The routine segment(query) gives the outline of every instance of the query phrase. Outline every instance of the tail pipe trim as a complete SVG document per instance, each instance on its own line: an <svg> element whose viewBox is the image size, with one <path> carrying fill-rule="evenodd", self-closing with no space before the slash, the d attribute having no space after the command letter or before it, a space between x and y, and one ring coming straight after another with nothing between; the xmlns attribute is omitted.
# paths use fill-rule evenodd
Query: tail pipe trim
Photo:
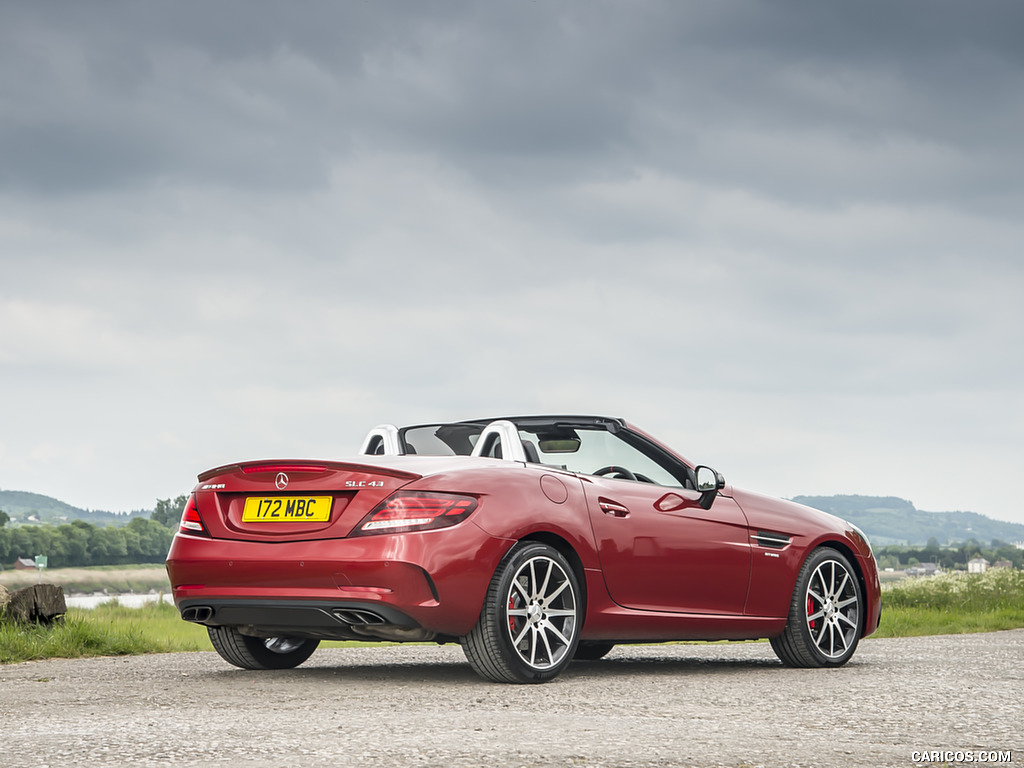
<svg viewBox="0 0 1024 768"><path fill-rule="evenodd" d="M185 621L197 623L205 623L213 617L214 613L214 609L209 606L191 606L182 610L181 617Z"/></svg>

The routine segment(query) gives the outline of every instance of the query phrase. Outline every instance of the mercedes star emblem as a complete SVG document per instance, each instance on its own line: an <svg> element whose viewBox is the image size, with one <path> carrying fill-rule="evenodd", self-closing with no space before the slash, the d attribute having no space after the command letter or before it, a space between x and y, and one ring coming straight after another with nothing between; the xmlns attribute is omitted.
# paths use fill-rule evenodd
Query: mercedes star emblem
<svg viewBox="0 0 1024 768"><path fill-rule="evenodd" d="M285 489L287 487L289 480L287 475L283 472L279 472L276 477L275 484L278 489L281 490Z"/></svg>

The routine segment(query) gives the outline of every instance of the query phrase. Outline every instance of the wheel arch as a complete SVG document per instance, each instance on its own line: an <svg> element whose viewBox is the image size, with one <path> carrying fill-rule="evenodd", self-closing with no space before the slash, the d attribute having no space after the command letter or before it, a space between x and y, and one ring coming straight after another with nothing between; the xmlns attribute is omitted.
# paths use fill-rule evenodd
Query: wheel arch
<svg viewBox="0 0 1024 768"><path fill-rule="evenodd" d="M585 621L587 602L587 593L585 571L582 559L568 540L556 533L549 531L536 531L523 536L519 541L535 541L552 547L565 557L573 569L575 575L580 586L581 598L583 605L583 615Z"/></svg>
<svg viewBox="0 0 1024 768"><path fill-rule="evenodd" d="M805 559L818 549L823 548L830 548L836 550L847 559L854 571L861 589L861 593L865 604L860 617L860 625L858 629L858 636L864 638L870 606L868 602L871 598L865 575L857 553L845 542L835 539L827 539L817 543L812 547L808 549Z"/></svg>
<svg viewBox="0 0 1024 768"><path fill-rule="evenodd" d="M459 640L465 654L474 670L486 679L504 683L538 683L550 680L557 676L573 658L585 617L585 587L579 577L582 565L578 554L565 538L546 530L528 532L516 539L499 564L490 584L477 624ZM534 572L534 558L548 561L547 571ZM579 584L579 593L563 589L574 580ZM530 582L514 590L513 585L520 577ZM548 594L549 581L556 569L558 574ZM512 626L514 606L520 625ZM537 598L537 586L543 591L542 599ZM544 633L543 649L537 635ZM531 637L526 636L531 628L525 624L534 625ZM561 643L550 639L552 632ZM549 622L561 622L557 627Z"/></svg>

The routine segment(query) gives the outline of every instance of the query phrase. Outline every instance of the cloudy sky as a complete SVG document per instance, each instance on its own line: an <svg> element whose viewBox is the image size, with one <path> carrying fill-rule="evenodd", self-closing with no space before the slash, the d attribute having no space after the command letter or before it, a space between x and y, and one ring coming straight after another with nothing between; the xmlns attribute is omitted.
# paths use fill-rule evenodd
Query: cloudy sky
<svg viewBox="0 0 1024 768"><path fill-rule="evenodd" d="M844 493L901 496L930 511L963 509L1024 523L1017 483L1024 460L1024 12L1021 3L617 2L97 2L0 3L0 488L45 493L81 507L128 511L189 490L202 469L244 458L346 456L373 425L543 412L621 415L745 487L780 496Z"/></svg>

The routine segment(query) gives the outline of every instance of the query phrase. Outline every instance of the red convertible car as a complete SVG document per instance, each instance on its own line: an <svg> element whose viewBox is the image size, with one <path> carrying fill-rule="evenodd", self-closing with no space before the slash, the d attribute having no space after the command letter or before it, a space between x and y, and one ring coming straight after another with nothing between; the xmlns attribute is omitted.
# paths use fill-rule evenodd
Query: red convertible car
<svg viewBox="0 0 1024 768"><path fill-rule="evenodd" d="M715 470L694 464L622 419L590 416L530 416L370 430L357 457L339 460L263 460L229 464L200 474L166 560L174 598L183 620L205 625L215 649L231 664L248 669L289 669L307 660L322 639L460 643L473 669L486 679L512 683L544 682L558 676L573 659L597 660L619 643L767 638L784 665L833 668L851 659L860 638L876 630L880 614L879 580L870 544L854 525L815 509L733 488Z"/></svg>

